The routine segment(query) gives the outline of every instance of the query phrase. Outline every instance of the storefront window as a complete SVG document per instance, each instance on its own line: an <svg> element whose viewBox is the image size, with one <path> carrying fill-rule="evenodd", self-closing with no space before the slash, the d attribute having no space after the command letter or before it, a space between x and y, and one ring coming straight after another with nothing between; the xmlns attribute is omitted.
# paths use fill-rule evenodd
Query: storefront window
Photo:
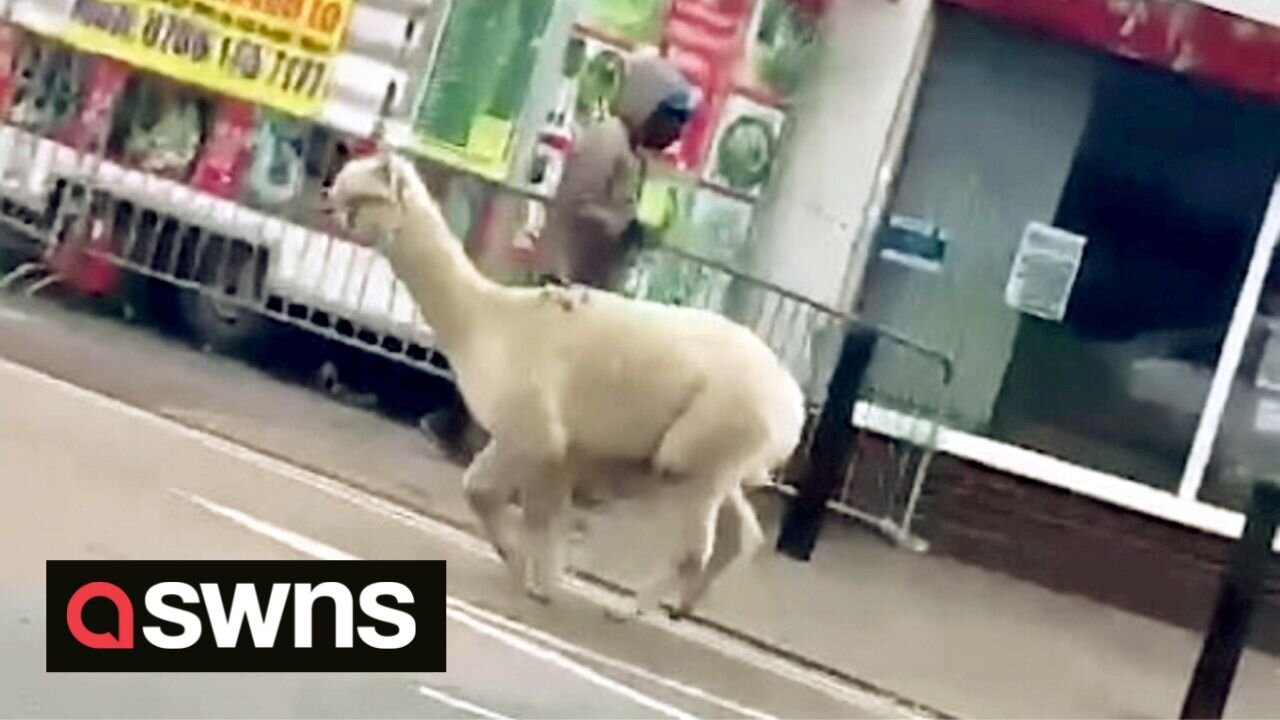
<svg viewBox="0 0 1280 720"><path fill-rule="evenodd" d="M981 433L988 427L995 399L1002 384L1021 316L1003 302L1004 287L1022 234L1029 221L1051 222L1087 119L1094 72L1094 57L1069 47L1048 43L939 5L937 29L915 110L903 160L867 274L860 310L869 320L952 356L955 364L952 382L945 386L935 363L895 344L881 343L867 379L870 398L878 404L939 419L955 428Z"/></svg>
<svg viewBox="0 0 1280 720"><path fill-rule="evenodd" d="M1062 323L1024 317L997 405L992 430L998 437L1171 491L1178 489L1205 404L1275 176L1275 109L1242 100L1158 70L1108 61L1100 63L1092 111L1052 224L1088 239L1077 283Z"/></svg>
<svg viewBox="0 0 1280 720"><path fill-rule="evenodd" d="M1280 156L1280 109L1198 83L1173 73L1069 45L943 8L902 169L865 289L866 312L875 320L952 354L957 370L951 388L941 388L923 364L915 368L898 349L880 351L870 377L872 400L939 417L949 425L1170 491L1178 490L1265 210ZM937 237L927 262L904 262L902 228L920 227L921 238Z"/></svg>

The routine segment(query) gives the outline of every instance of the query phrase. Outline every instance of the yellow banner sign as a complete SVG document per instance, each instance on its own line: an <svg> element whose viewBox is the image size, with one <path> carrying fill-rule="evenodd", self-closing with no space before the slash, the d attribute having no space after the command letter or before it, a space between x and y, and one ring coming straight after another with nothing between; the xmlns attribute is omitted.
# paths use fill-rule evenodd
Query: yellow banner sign
<svg viewBox="0 0 1280 720"><path fill-rule="evenodd" d="M75 0L68 28L59 36L66 42L89 52L103 54L140 67L218 92L301 116L316 115L327 99L332 79L333 61L343 44L354 0Z"/></svg>

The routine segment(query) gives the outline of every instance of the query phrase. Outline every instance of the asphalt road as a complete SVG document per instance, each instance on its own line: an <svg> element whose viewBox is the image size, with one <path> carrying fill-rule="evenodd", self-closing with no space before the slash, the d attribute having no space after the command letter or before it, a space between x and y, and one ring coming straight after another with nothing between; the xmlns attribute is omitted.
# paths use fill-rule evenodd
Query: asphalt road
<svg viewBox="0 0 1280 720"><path fill-rule="evenodd" d="M320 470L309 470L47 375L44 369L0 361L0 717L460 717L629 718L664 717L869 717L883 712L796 680L795 676L649 625L609 621L598 605L575 595L550 608L525 602L470 536L346 485ZM312 559L333 557L447 560L449 577L448 672L441 674L48 674L44 673L44 563L46 559ZM23 325L22 333L55 334L67 331L46 319L9 309L3 323ZM91 367L110 355L64 359L60 361ZM184 372L203 372L198 355ZM163 383L162 373L139 375Z"/></svg>

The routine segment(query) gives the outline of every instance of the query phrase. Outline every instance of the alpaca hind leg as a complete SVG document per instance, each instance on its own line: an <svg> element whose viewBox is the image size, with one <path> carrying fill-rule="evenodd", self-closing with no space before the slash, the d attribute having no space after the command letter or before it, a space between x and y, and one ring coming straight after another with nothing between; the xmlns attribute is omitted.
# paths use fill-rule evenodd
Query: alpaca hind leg
<svg viewBox="0 0 1280 720"><path fill-rule="evenodd" d="M715 540L717 517L726 495L740 484L746 457L755 452L760 442L761 428L753 414L742 412L742 399L733 387L720 384L701 390L668 428L653 458L654 468L675 478L682 489L678 503L682 517L678 538L681 545L668 572L658 576L642 590L637 599L637 612L642 613L654 609L672 588L679 588L682 596L692 593L708 562Z"/></svg>
<svg viewBox="0 0 1280 720"><path fill-rule="evenodd" d="M764 534L756 514L746 497L743 487L737 487L729 493L722 504L713 552L701 574L681 587L679 603L676 612L677 616L688 615L703 598L713 582L737 561L753 556L764 543Z"/></svg>
<svg viewBox="0 0 1280 720"><path fill-rule="evenodd" d="M470 507L480 521L485 535L500 557L514 573L520 570L514 546L513 537L516 521L515 509L511 506L510 501L519 476L495 443L490 442L476 457L463 476L464 493Z"/></svg>
<svg viewBox="0 0 1280 720"><path fill-rule="evenodd" d="M678 545L670 560L670 565L656 574L652 580L642 586L637 594L635 612L638 616L658 610L664 596L673 589L682 588L700 576L712 552L717 518L721 503L719 497L704 497L691 502L681 502L677 531Z"/></svg>
<svg viewBox="0 0 1280 720"><path fill-rule="evenodd" d="M538 601L549 602L563 577L571 513L571 482L555 465L543 464L532 469L527 468L522 491L523 512L524 586L527 594Z"/></svg>

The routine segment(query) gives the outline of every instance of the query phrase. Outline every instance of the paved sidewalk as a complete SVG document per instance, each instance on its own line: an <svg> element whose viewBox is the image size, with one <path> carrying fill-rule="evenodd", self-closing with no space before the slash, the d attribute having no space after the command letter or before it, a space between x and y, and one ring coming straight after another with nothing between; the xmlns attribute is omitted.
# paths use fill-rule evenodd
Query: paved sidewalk
<svg viewBox="0 0 1280 720"><path fill-rule="evenodd" d="M795 562L769 550L714 589L701 613L711 620L948 714L984 718L1176 718L1202 639L1187 631L1078 597L1057 594L1031 584L946 559L895 549L862 528L841 521L830 524L810 564ZM1251 651L1243 661L1227 716L1239 718L1280 718L1280 658ZM640 567L615 568L623 548L645 546L644 511L616 510L607 523L595 521L594 538L608 537L585 563L592 572L626 585L638 580ZM757 498L771 540L775 537L781 502L774 497Z"/></svg>
<svg viewBox="0 0 1280 720"><path fill-rule="evenodd" d="M830 524L811 563L797 563L767 551L715 587L702 613L711 622L784 649L859 680L952 715L987 718L1155 718L1176 716L1201 640L1190 632L938 557L898 551L863 529L838 521ZM463 526L475 527L461 497L460 470L437 459L417 429L389 422L370 413L338 405L310 391L286 385L236 363L200 355L136 329L39 307L12 308L0 316L0 355L347 480L432 515ZM660 550L654 539L660 511L645 501L617 506L591 523L591 541L580 560L587 570L617 584L632 585ZM1250 653L1242 665L1228 717L1280 718L1280 658ZM773 539L779 502L767 495L756 498Z"/></svg>

